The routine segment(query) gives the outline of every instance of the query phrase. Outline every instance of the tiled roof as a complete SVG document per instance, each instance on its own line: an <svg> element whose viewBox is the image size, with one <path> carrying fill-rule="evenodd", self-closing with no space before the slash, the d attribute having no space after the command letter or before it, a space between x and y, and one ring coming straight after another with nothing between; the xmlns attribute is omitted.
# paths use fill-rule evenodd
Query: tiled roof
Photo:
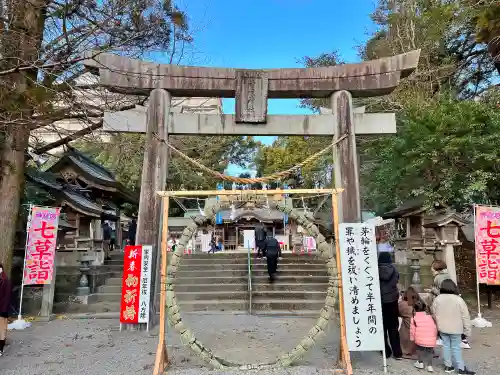
<svg viewBox="0 0 500 375"><path fill-rule="evenodd" d="M57 175L49 172L42 172L33 168L27 168L25 172L27 179L32 182L39 185L56 196L65 200L70 204L74 205L76 208L92 214L96 216L106 215L111 216L116 216L116 206L111 202L106 202L107 205L111 207L111 210L104 209L98 204L87 198L77 190L71 187L63 185L56 180Z"/></svg>
<svg viewBox="0 0 500 375"><path fill-rule="evenodd" d="M283 213L277 210L271 210L260 208L255 208L250 210L248 209L236 209L233 214L231 210L226 210L221 212L223 220L237 220L244 217L253 217L259 220L266 221L274 221L283 220Z"/></svg>
<svg viewBox="0 0 500 375"><path fill-rule="evenodd" d="M71 147L70 150L63 155L57 162L48 169L48 172L52 172L56 173L67 163L74 165L82 174L86 178L93 180L100 185L110 187L115 189L123 199L129 203L137 204L139 200L137 194L131 191L117 181L112 173L91 158L79 151Z"/></svg>

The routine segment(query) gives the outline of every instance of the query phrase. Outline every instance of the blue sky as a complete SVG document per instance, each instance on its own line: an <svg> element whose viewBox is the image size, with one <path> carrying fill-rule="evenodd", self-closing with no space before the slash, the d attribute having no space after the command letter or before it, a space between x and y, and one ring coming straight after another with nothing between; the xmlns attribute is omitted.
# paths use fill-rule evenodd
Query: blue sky
<svg viewBox="0 0 500 375"><path fill-rule="evenodd" d="M313 57L325 52L337 50L348 63L358 61L356 46L362 44L374 30L374 26L369 17L375 6L374 0L354 0L350 1L332 0L258 0L248 1L226 0L179 0L175 3L188 14L194 37L194 44L186 52L181 64L243 68L278 68L303 66L298 60L305 56ZM299 108L298 100L275 100L269 100L269 114L305 114L310 113L307 109ZM224 113L234 113L234 100L228 99L224 101ZM229 168L228 174L236 174L242 171L237 168ZM268 143L272 141L272 137L266 137L262 140Z"/></svg>

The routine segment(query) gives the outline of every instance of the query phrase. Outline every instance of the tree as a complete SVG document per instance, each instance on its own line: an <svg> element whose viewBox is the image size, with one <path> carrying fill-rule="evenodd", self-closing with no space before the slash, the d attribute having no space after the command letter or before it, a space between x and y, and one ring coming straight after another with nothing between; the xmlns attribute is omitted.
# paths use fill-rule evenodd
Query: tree
<svg viewBox="0 0 500 375"><path fill-rule="evenodd" d="M455 99L444 98L431 102L424 106L420 103L406 108L400 112L397 121L398 135L381 137L367 142L364 152L365 163L362 164L361 173L364 199L366 205L381 213L412 196L424 196L429 202L436 201L444 202L459 210L469 207L473 203L499 204L500 200L500 178L498 160L500 156L500 113L495 105L478 101L460 101Z"/></svg>
<svg viewBox="0 0 500 375"><path fill-rule="evenodd" d="M0 252L0 260L9 271L15 227L23 185L25 161L31 130L65 119L77 119L92 125L100 122L103 107L117 107L128 101L128 105L133 105L131 98L104 96L103 103L96 104L82 99L86 89L96 88L92 81L87 88L76 87L84 72L80 63L83 50L115 51L130 56L143 56L155 51L175 50L182 55L182 43L190 41L186 19L183 13L168 0L29 0L5 0L0 11L0 136L2 140L0 154L0 240L3 246Z"/></svg>
<svg viewBox="0 0 500 375"><path fill-rule="evenodd" d="M327 137L311 137L283 136L274 141L272 145L260 145L255 161L256 168L259 175L268 175L280 171L286 170L302 162L313 154L325 148L328 144L332 142L332 139ZM331 186L332 180L333 157L333 152L328 152L320 157L314 162L309 165L304 166L301 170L301 176L291 176L293 181L289 181L290 177L283 181L292 184L296 184L300 181L302 186L308 188Z"/></svg>
<svg viewBox="0 0 500 375"><path fill-rule="evenodd" d="M371 18L379 28L374 35L360 50L362 59L374 59L410 51L416 49L422 49L418 70L400 85L394 94L386 98L370 102L392 110L397 109L416 99L425 99L443 93L455 95L461 98L472 98L478 95L490 85L495 69L488 51L487 45L476 39L476 20L477 8L466 5L466 0L457 1L453 0L379 0L378 5Z"/></svg>
<svg viewBox="0 0 500 375"><path fill-rule="evenodd" d="M490 144L484 148L483 142L495 142L498 118L494 111L499 102L498 89L493 86L496 73L487 45L497 29L498 1L490 0L379 0L372 18L378 28L372 37L359 49L362 60L370 60L421 49L421 57L417 71L402 82L391 95L354 101L358 105L366 105L368 111L395 111L397 116L398 134L394 136L368 137L357 137L360 168L362 202L365 208L382 212L413 195L425 195L428 200L437 199L446 201L459 209L474 201L496 201L498 197L495 187L495 164L489 160L496 152ZM336 53L306 59L308 66L334 65L341 60ZM327 102L312 101L304 103L317 109L317 105L328 106ZM460 157L453 144L461 144L467 152ZM453 161L440 157L443 148ZM480 98L481 102L468 102Z"/></svg>
<svg viewBox="0 0 500 375"><path fill-rule="evenodd" d="M472 0L472 5L476 12L475 19L476 21L477 37L478 42L487 43L489 51L499 73L500 73L500 1L496 0Z"/></svg>

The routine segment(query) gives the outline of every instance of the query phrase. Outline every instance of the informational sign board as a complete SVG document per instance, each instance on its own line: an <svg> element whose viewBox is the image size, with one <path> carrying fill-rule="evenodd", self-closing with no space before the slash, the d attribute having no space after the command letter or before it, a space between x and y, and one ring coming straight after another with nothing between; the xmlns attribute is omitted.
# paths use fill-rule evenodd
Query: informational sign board
<svg viewBox="0 0 500 375"><path fill-rule="evenodd" d="M283 222L285 226L288 224L289 218L287 214L284 214L283 217ZM284 190L289 189L289 186L286 184L284 184L283 187ZM289 196L289 194L284 194L284 200L286 201Z"/></svg>
<svg viewBox="0 0 500 375"><path fill-rule="evenodd" d="M222 213L220 212L216 214L216 219L215 217L216 224L223 224L223 220ZM216 187L217 190L224 190L224 184L222 183L218 183ZM216 196L216 200L219 201L219 196Z"/></svg>
<svg viewBox="0 0 500 375"><path fill-rule="evenodd" d="M247 248L254 249L255 247L255 231L253 230L245 230L243 231L244 239L244 247Z"/></svg>
<svg viewBox="0 0 500 375"><path fill-rule="evenodd" d="M374 224L358 223L341 223L339 227L339 238L345 317L347 344L350 351L381 351L385 349L382 319L382 312L380 288L378 270L378 259L375 234L375 228Z"/></svg>
<svg viewBox="0 0 500 375"><path fill-rule="evenodd" d="M122 291L120 317L120 322L126 324L149 323L149 307L151 288L152 247L149 245L140 245L138 246L126 246L124 252L124 268L122 284Z"/></svg>
<svg viewBox="0 0 500 375"><path fill-rule="evenodd" d="M316 242L314 237L310 236L304 236L303 239L303 245L306 250L316 250Z"/></svg>
<svg viewBox="0 0 500 375"><path fill-rule="evenodd" d="M54 270L54 263L57 240L57 235L60 212L60 208L44 207L33 206L31 210L30 222L28 228L28 237L26 243L24 268L23 277L23 285L29 285L50 284L53 278Z"/></svg>
<svg viewBox="0 0 500 375"><path fill-rule="evenodd" d="M500 275L499 271L500 253L500 207L480 206L476 206L475 219L475 246L477 274L479 283L491 285L500 285Z"/></svg>

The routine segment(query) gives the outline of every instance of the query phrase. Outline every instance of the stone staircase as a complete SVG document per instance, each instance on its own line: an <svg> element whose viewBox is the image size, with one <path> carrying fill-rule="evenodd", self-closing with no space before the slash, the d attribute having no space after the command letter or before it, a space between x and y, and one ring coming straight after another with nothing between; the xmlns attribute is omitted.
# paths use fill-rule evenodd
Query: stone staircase
<svg viewBox="0 0 500 375"><path fill-rule="evenodd" d="M178 273L176 288L176 293L179 303L184 311L248 311L250 301L248 287L248 276L247 253L218 253L216 254L195 254L184 258ZM326 267L323 261L312 256L299 256L285 253L279 264L279 271L277 279L273 285L269 283L265 259L252 258L252 312L258 314L294 314L317 313L324 305L328 280Z"/></svg>
<svg viewBox="0 0 500 375"><path fill-rule="evenodd" d="M198 254L185 255L178 272L175 287L177 298L182 310L188 312L215 312L222 311L235 313L249 311L249 302L247 253L230 253ZM328 283L327 270L324 261L315 256L305 255L284 254L279 264L277 279L273 285L269 283L265 259L252 258L252 313L267 315L316 315L324 305ZM113 276L107 279L104 285L98 287L98 293L94 295L93 302L99 305L105 305L107 311L119 312L122 278L123 254L114 254L108 264L113 270Z"/></svg>

